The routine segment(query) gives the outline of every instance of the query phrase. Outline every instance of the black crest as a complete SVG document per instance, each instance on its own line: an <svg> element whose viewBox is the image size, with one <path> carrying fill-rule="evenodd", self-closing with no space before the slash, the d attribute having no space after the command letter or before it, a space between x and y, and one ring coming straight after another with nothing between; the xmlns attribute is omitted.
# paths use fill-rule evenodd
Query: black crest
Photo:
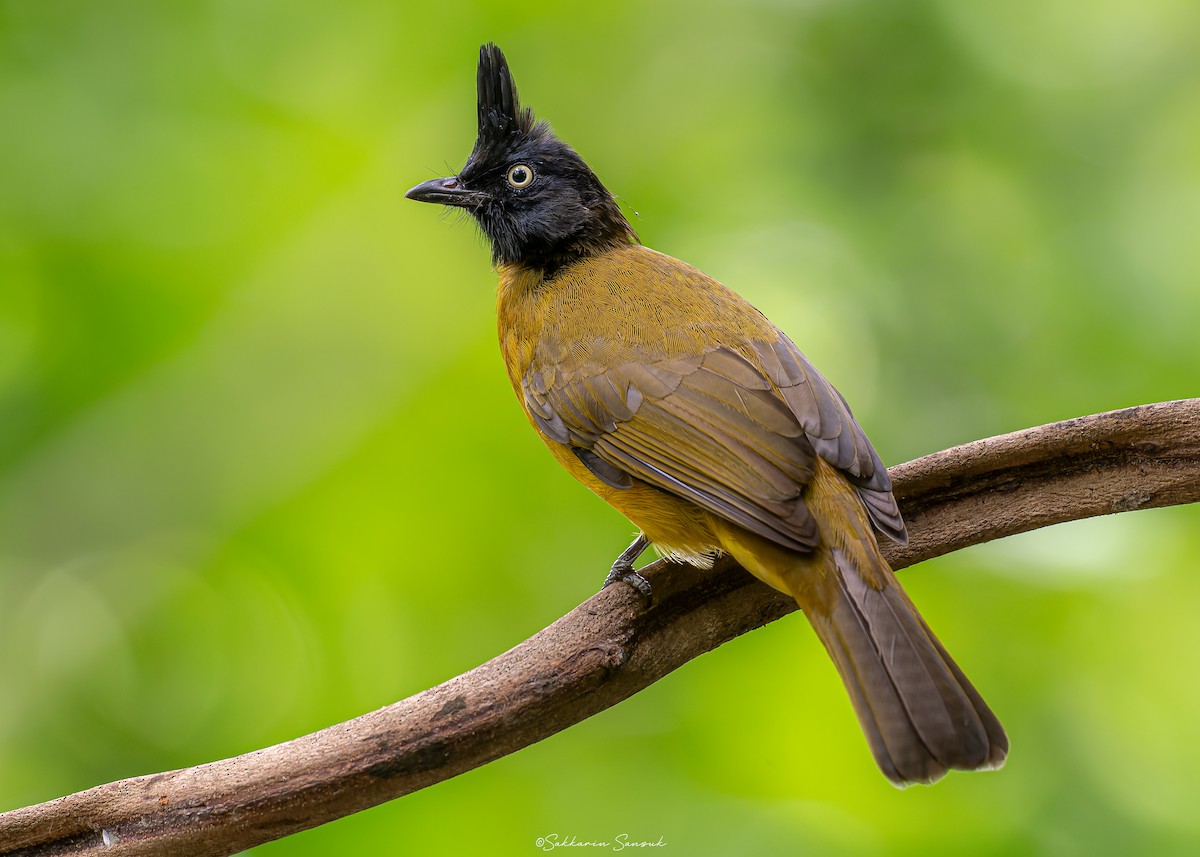
<svg viewBox="0 0 1200 857"><path fill-rule="evenodd" d="M530 109L521 107L517 89L503 52L493 42L481 46L477 75L477 106L478 122L476 143L468 163L484 163L495 160L528 142L551 135L549 125L544 122L538 122Z"/></svg>
<svg viewBox="0 0 1200 857"><path fill-rule="evenodd" d="M477 77L478 109L478 141L499 145L510 141L513 135L532 136L536 126L533 111L521 107L514 80L502 51L493 42L481 46Z"/></svg>

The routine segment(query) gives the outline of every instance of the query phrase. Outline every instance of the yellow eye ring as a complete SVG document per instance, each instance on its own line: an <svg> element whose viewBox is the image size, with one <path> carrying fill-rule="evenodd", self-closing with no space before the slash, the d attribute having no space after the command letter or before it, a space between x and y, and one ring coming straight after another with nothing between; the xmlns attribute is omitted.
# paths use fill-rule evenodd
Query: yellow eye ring
<svg viewBox="0 0 1200 857"><path fill-rule="evenodd" d="M518 189L524 188L530 185L534 178L534 173L531 167L524 164L516 164L508 170L506 178L511 187Z"/></svg>

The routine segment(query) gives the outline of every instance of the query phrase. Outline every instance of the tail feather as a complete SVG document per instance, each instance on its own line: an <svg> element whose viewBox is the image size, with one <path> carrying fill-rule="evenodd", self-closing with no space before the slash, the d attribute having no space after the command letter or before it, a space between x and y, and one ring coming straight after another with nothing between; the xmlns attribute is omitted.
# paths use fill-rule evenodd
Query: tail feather
<svg viewBox="0 0 1200 857"><path fill-rule="evenodd" d="M1003 768L1009 747L1008 736L997 718L975 688L932 632L925 626L927 634L955 676L980 718L988 739L988 752L983 761L973 770L997 770Z"/></svg>
<svg viewBox="0 0 1200 857"><path fill-rule="evenodd" d="M722 547L762 581L795 597L831 657L842 678L874 756L883 773L897 786L934 782L950 770L982 770L1002 767L1009 742L999 721L920 616L880 552L865 510L847 482L819 462L808 500L821 527L822 542L812 553L802 554L783 549L731 523L714 517L712 524Z"/></svg>
<svg viewBox="0 0 1200 857"><path fill-rule="evenodd" d="M841 675L879 767L897 785L934 782L951 769L971 770L1000 767L1009 746L1002 726L975 689L934 636L887 567L861 572L847 553L835 548L828 553L824 592L819 604L801 604ZM881 588L867 582L880 579L885 582Z"/></svg>

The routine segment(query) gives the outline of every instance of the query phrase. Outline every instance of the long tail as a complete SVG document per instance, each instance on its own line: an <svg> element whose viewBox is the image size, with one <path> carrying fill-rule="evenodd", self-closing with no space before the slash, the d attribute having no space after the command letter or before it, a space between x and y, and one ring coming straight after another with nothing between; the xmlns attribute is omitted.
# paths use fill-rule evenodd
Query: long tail
<svg viewBox="0 0 1200 857"><path fill-rule="evenodd" d="M897 785L934 782L951 769L969 770L994 769L1003 765L1009 742L1001 724L968 679L933 634L876 549L848 550L836 547L823 555L825 569L816 582L794 593L840 673L879 767ZM860 568L861 563L874 561L875 568Z"/></svg>
<svg viewBox="0 0 1200 857"><path fill-rule="evenodd" d="M928 627L883 558L860 500L847 482L820 462L808 498L821 530L821 543L811 555L789 552L723 520L712 519L722 546L758 578L795 598L828 651L846 687L878 766L894 784L933 783L951 769L974 770L1001 768L1008 750L1008 738L995 715Z"/></svg>

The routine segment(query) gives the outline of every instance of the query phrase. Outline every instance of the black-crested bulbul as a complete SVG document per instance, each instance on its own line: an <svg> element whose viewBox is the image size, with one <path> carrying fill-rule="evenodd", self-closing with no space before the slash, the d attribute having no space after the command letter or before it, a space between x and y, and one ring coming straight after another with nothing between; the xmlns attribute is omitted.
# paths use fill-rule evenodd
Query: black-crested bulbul
<svg viewBox="0 0 1200 857"><path fill-rule="evenodd" d="M614 199L578 154L521 105L503 53L491 43L481 49L478 71L478 135L471 155L457 176L426 181L408 191L407 198L466 209L480 224L499 274L498 319L501 350L514 390L529 419L560 465L636 524L642 534L621 556L607 582L631 575L633 559L648 546L701 566L725 552L762 581L796 598L843 678L877 763L895 784L931 783L950 769L988 769L1002 765L1009 745L1001 724L922 619L879 551L875 531L901 542L908 537L884 466L842 397L778 328L732 290L681 261L642 246Z"/></svg>

